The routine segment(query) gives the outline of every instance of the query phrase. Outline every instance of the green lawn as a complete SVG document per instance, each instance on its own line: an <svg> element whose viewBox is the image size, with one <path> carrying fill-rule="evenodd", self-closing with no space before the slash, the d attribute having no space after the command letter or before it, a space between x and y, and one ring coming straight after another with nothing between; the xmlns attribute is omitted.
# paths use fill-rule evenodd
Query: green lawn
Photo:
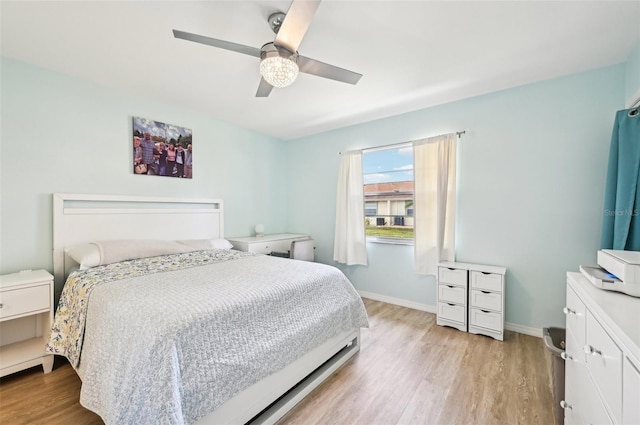
<svg viewBox="0 0 640 425"><path fill-rule="evenodd" d="M365 231L367 236L372 236L392 238L400 238L411 239L415 236L412 228L395 227L370 226L366 226Z"/></svg>

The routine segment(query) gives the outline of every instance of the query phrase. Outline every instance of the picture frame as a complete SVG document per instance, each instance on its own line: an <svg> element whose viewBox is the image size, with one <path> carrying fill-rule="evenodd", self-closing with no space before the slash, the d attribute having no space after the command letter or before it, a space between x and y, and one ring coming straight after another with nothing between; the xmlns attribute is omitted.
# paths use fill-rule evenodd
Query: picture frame
<svg viewBox="0 0 640 425"><path fill-rule="evenodd" d="M137 175L193 179L193 149L192 130L188 128L141 117L132 117L133 139L133 173Z"/></svg>

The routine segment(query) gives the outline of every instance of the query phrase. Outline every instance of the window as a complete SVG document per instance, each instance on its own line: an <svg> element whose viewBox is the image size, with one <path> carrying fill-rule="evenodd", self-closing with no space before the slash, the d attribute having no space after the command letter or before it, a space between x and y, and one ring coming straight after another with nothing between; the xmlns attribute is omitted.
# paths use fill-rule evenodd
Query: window
<svg viewBox="0 0 640 425"><path fill-rule="evenodd" d="M365 216L368 217L372 217L377 215L377 202L366 202L365 200Z"/></svg>
<svg viewBox="0 0 640 425"><path fill-rule="evenodd" d="M397 243L413 243L414 180L413 165L413 146L409 143L390 147L365 150L362 157L363 171L364 195L365 225L367 240Z"/></svg>

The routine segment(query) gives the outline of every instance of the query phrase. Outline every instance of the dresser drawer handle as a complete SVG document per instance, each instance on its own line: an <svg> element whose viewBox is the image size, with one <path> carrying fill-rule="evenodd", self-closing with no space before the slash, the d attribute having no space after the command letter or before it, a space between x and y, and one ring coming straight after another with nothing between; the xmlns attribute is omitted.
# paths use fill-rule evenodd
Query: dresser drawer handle
<svg viewBox="0 0 640 425"><path fill-rule="evenodd" d="M560 406L564 409L572 409L572 406L565 401L563 400L561 401L560 402Z"/></svg>
<svg viewBox="0 0 640 425"><path fill-rule="evenodd" d="M452 289L455 287L452 285L445 285L448 287Z"/></svg>
<svg viewBox="0 0 640 425"><path fill-rule="evenodd" d="M485 294L487 294L492 293L490 291L486 291L482 290L481 292Z"/></svg>
<svg viewBox="0 0 640 425"><path fill-rule="evenodd" d="M489 310L485 310L481 309L480 311L482 311L484 313L490 313L490 311Z"/></svg>
<svg viewBox="0 0 640 425"><path fill-rule="evenodd" d="M589 345L585 345L584 348L584 350L585 354L598 355L602 355L602 352L593 347Z"/></svg>
<svg viewBox="0 0 640 425"><path fill-rule="evenodd" d="M564 360L573 360L573 357L567 354L566 351L562 351L564 352L561 352L560 357Z"/></svg>
<svg viewBox="0 0 640 425"><path fill-rule="evenodd" d="M482 271L481 273L485 275L487 275L492 274L490 272L486 272Z"/></svg>
<svg viewBox="0 0 640 425"><path fill-rule="evenodd" d="M455 304L450 303L446 303L450 306L455 306Z"/></svg>

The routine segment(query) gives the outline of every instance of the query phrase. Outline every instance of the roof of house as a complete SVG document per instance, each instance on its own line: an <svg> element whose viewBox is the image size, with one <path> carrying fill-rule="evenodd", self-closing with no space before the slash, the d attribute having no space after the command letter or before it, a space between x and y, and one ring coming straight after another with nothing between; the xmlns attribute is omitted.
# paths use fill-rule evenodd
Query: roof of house
<svg viewBox="0 0 640 425"><path fill-rule="evenodd" d="M412 198L414 185L413 181L403 181L399 182L391 182L367 184L364 185L364 191L365 199L369 201L378 200L403 200Z"/></svg>

